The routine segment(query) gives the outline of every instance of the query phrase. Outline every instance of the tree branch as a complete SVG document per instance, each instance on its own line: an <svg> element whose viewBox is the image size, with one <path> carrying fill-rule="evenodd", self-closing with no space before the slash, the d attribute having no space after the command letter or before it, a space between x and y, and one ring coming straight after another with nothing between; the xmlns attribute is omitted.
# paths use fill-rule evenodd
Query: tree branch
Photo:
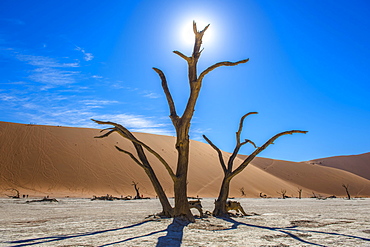
<svg viewBox="0 0 370 247"><path fill-rule="evenodd" d="M107 137L111 134L117 130L114 128L106 128L108 129L104 129L99 132L102 132L106 130L111 129L110 131L104 134L99 136L95 136L94 138L103 138Z"/></svg>
<svg viewBox="0 0 370 247"><path fill-rule="evenodd" d="M188 62L190 62L191 58L189 57L188 57L179 51L174 51L172 52L176 54Z"/></svg>
<svg viewBox="0 0 370 247"><path fill-rule="evenodd" d="M153 68L158 74L160 76L162 83L162 87L164 92L166 96L167 101L170 109L170 116L171 120L176 122L178 119L179 118L176 112L176 110L174 102L171 94L169 90L166 78L164 74L161 70L157 68Z"/></svg>
<svg viewBox="0 0 370 247"><path fill-rule="evenodd" d="M111 132L116 131L123 137L130 140L131 141L135 144L137 144L143 147L157 158L165 167L169 174L173 180L174 182L176 179L176 177L172 169L169 165L163 158L163 157L147 145L144 143L140 141L127 129L121 125L113 122L107 121L102 121L91 119L93 121L99 124L104 124L111 125L115 126L114 130L110 131ZM111 134L110 132L107 136Z"/></svg>
<svg viewBox="0 0 370 247"><path fill-rule="evenodd" d="M193 21L193 31L196 36L198 35L202 35L203 36L205 31L207 30L210 25L209 23L202 31L198 31L197 28L196 23L197 22Z"/></svg>
<svg viewBox="0 0 370 247"><path fill-rule="evenodd" d="M250 155L246 158L238 168L233 171L230 177L232 178L233 177L240 173L244 168L248 166L251 161L261 152L265 149L277 139L282 136L284 135L297 133L301 133L305 134L309 131L294 130L290 130L292 131L287 131L277 134L268 140L265 144L258 148Z"/></svg>
<svg viewBox="0 0 370 247"><path fill-rule="evenodd" d="M204 135L203 134L203 138L211 145L211 147L215 149L218 154L219 160L223 170L226 175L227 172L226 165L225 165L222 154L221 150L215 145Z"/></svg>
<svg viewBox="0 0 370 247"><path fill-rule="evenodd" d="M236 139L237 143L240 143L240 136L242 131L245 118L250 115L254 114L258 114L258 112L250 112L246 114L241 117L238 130L236 133Z"/></svg>
<svg viewBox="0 0 370 247"><path fill-rule="evenodd" d="M208 28L210 24L207 25L202 31L198 31L197 28L195 21L193 21L193 31L195 35L195 41L192 56L189 64L192 62L196 63L199 58L200 54L200 48L202 43L202 39L205 32Z"/></svg>
<svg viewBox="0 0 370 247"><path fill-rule="evenodd" d="M229 158L228 165L228 169L230 173L232 171L233 163L241 147L247 143L248 143L247 139L245 142L241 143L240 140L240 136L243 128L243 124L246 117L253 114L259 114L256 112L249 112L241 117L238 130L236 133L236 145L232 154ZM254 142L248 141L252 143Z"/></svg>
<svg viewBox="0 0 370 247"><path fill-rule="evenodd" d="M249 57L248 59L241 60L236 62L232 62L226 61L217 63L209 67L201 73L198 79L198 80L202 81L205 75L212 71L213 70L219 67L224 66L235 66L239 64L245 63L249 61Z"/></svg>
<svg viewBox="0 0 370 247"><path fill-rule="evenodd" d="M144 165L131 153L118 147L119 146L115 146L117 150L126 154L128 154L131 158L133 160L140 166L144 168Z"/></svg>
<svg viewBox="0 0 370 247"><path fill-rule="evenodd" d="M240 143L243 145L247 143L249 143L253 145L255 147L253 148L258 148L254 142L250 140L246 139L245 140L243 143Z"/></svg>

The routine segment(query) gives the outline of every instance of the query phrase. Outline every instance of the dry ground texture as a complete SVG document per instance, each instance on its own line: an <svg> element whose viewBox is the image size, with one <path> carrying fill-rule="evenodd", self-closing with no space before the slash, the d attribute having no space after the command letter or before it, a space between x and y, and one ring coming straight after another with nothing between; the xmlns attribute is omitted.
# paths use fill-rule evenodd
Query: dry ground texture
<svg viewBox="0 0 370 247"><path fill-rule="evenodd" d="M146 216L159 212L161 208L157 199L143 200L119 201L93 201L85 199L61 198L58 202L26 203L26 199L8 199L2 198L0 202L0 246L155 246L370 246L370 199L355 199L351 200L337 199L318 200L314 199L251 199L247 198L239 199L249 216L226 219L210 217L197 218L195 223L187 225L171 219L162 219ZM204 210L212 211L214 198L202 199Z"/></svg>

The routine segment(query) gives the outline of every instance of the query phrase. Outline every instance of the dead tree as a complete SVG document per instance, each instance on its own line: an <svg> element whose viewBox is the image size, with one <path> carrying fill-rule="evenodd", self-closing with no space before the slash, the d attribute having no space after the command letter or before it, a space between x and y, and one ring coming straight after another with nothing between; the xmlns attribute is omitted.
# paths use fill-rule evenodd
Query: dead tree
<svg viewBox="0 0 370 247"><path fill-rule="evenodd" d="M243 197L247 196L246 195L244 187L243 187L239 189L241 193L242 198Z"/></svg>
<svg viewBox="0 0 370 247"><path fill-rule="evenodd" d="M280 192L276 192L282 196L282 199L286 199L288 197L286 195L287 191L282 189L281 190Z"/></svg>
<svg viewBox="0 0 370 247"><path fill-rule="evenodd" d="M301 199L302 193L302 189L300 188L298 188L298 198Z"/></svg>
<svg viewBox="0 0 370 247"><path fill-rule="evenodd" d="M6 189L12 191L13 191L17 194L13 195L7 195L9 198L18 199L20 198L20 192L16 189L12 188L10 189Z"/></svg>
<svg viewBox="0 0 370 247"><path fill-rule="evenodd" d="M347 195L347 199L350 200L351 198L349 191L348 187L349 189L349 185L347 184L348 185L342 184L342 187L344 187Z"/></svg>
<svg viewBox="0 0 370 247"><path fill-rule="evenodd" d="M295 130L287 131L277 134L271 138L261 146L257 147L253 141L245 139L242 143L240 136L243 128L243 124L246 117L253 114L257 114L257 112L250 112L242 116L239 124L239 128L236 134L236 145L233 152L229 158L227 163L225 163L221 150L214 144L204 135L203 136L206 141L215 149L218 154L219 161L224 172L224 176L220 190L218 198L215 203L215 207L212 215L223 217L228 217L226 206L226 202L229 195L230 183L232 179L246 168L254 158L271 144L273 144L275 140L284 135L296 133L307 133L307 131ZM252 144L256 148L236 169L233 169L234 161L241 147L248 143Z"/></svg>
<svg viewBox="0 0 370 247"><path fill-rule="evenodd" d="M174 183L175 206L172 216L179 217L189 221L194 222L194 218L190 210L187 198L187 180L189 160L189 150L190 146L189 131L191 122L204 77L210 72L215 69L222 66L233 66L248 62L249 59L242 60L235 62L230 62L226 61L217 63L207 68L198 75L197 68L197 64L203 49L201 49L203 35L210 25L207 25L202 31L198 31L195 21L193 24L193 31L195 35L195 42L192 55L189 57L178 51L173 52L186 61L188 66L188 80L190 88L190 94L183 114L179 116L176 109L172 96L168 87L167 80L161 69L153 68L159 76L161 80L163 90L165 94L169 108L170 114L170 118L176 131L176 142L175 147L177 151L177 157L176 174L159 154L143 143L138 140L125 128L125 134L119 133L124 137L132 141L136 149L143 148L155 155L165 166L171 177ZM121 149L119 150L129 155L134 161L140 165L146 163L143 168L148 170L147 175L151 177L156 177L149 163L146 158L144 163L140 156L145 156L144 151L140 152L139 158L141 162L132 154L127 151ZM95 121L100 124L109 124L115 126L111 131L119 131L123 126L110 122ZM168 201L168 199L161 198L161 195L157 194L161 201ZM154 187L158 189L160 183L158 182ZM164 191L162 196L165 196Z"/></svg>
<svg viewBox="0 0 370 247"><path fill-rule="evenodd" d="M132 181L132 185L133 185L136 192L136 197L135 195L134 199L141 199L142 198L139 191L139 187L137 185L139 184L134 181Z"/></svg>

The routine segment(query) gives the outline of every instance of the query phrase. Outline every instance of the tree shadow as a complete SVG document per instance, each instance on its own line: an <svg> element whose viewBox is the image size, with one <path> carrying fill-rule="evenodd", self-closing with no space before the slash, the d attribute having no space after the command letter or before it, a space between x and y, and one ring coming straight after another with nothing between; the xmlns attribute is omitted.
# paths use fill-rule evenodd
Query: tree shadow
<svg viewBox="0 0 370 247"><path fill-rule="evenodd" d="M140 226L149 222L154 221L152 220L149 220L127 226L119 228L103 230L90 232L73 234L64 235L50 236L51 237L34 238L21 240L11 241L4 242L10 244L16 244L11 246L14 247L29 246L38 244L49 243L69 239L82 237L100 234L110 232L128 229ZM141 236L129 238L125 240L119 241L121 242L125 242L133 239L147 236L155 234L159 232L163 232L166 230L162 230L160 231L154 232ZM107 246L112 244L106 244L108 245L104 245L102 246Z"/></svg>
<svg viewBox="0 0 370 247"><path fill-rule="evenodd" d="M231 218L225 218L219 217L219 218L234 224L228 229L224 229L226 230L237 229L239 225L241 225L267 230L283 233L289 236L294 239L303 243L312 245L317 246L326 246L316 243L315 243L305 240L294 234L291 232L304 233L314 233L323 234L327 235L340 236L357 239L365 241L370 241L370 239L352 235L321 231L311 230L307 230L297 229L297 226L285 227L273 227L263 226L245 223L243 222L239 222Z"/></svg>
<svg viewBox="0 0 370 247"><path fill-rule="evenodd" d="M158 238L158 241L156 247L170 246L173 247L180 247L182 242L183 235L183 231L184 227L188 225L190 223L179 218L174 218L172 223L166 228L167 233L166 235Z"/></svg>
<svg viewBox="0 0 370 247"><path fill-rule="evenodd" d="M114 245L122 243L136 239L143 237L145 237L153 235L158 233L165 232L166 230L165 228L164 230L160 230L156 231L146 234L139 236L137 236L133 237L118 241L102 245L98 246L100 247L104 247L107 246Z"/></svg>

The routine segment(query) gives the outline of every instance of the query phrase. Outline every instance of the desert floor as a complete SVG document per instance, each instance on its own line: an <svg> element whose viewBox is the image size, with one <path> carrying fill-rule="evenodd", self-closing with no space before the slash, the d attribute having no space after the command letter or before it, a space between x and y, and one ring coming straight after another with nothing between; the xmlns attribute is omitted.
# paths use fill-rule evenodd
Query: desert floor
<svg viewBox="0 0 370 247"><path fill-rule="evenodd" d="M237 217L225 219L211 217L197 218L195 223L186 225L171 219L160 219L146 216L159 212L161 208L158 200L104 201L93 201L86 199L62 198L59 202L25 203L27 199L11 199L1 198L0 203L0 246L27 246L31 245L42 246L370 246L370 199L355 199L351 200L337 199L318 200L314 199L238 199L242 204L246 212L253 216ZM204 210L212 210L214 199L209 198L202 200Z"/></svg>

